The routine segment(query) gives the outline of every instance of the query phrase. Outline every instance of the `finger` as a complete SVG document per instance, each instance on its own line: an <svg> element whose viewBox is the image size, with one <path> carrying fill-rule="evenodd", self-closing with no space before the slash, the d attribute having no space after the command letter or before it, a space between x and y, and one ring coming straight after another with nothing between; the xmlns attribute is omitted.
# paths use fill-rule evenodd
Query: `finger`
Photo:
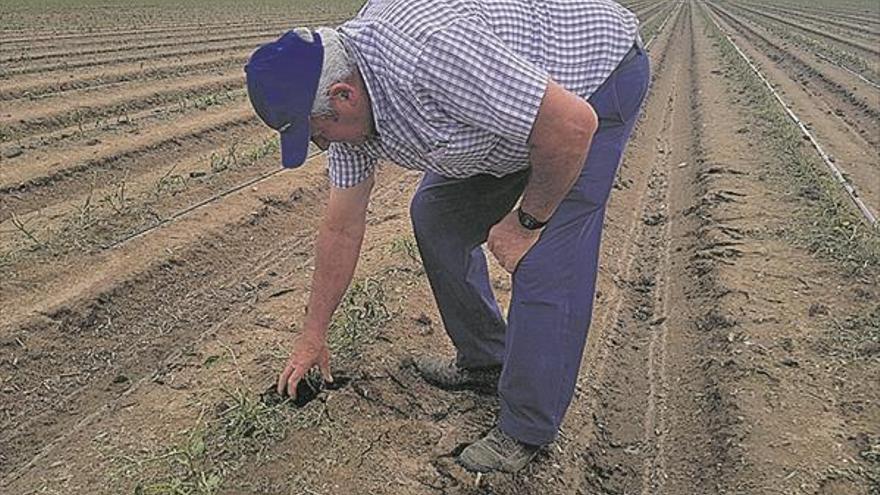
<svg viewBox="0 0 880 495"><path fill-rule="evenodd" d="M300 381L308 370L308 369L297 367L287 380L287 394L292 400L296 400L296 394L297 386Z"/></svg>
<svg viewBox="0 0 880 495"><path fill-rule="evenodd" d="M509 271L509 263L506 256L504 256L502 252L497 255L495 255L495 258L498 263L504 270Z"/></svg>
<svg viewBox="0 0 880 495"><path fill-rule="evenodd" d="M490 253L491 253L493 258L503 266L504 264L503 258L498 251L496 251L493 246L492 248L490 245L489 249Z"/></svg>
<svg viewBox="0 0 880 495"><path fill-rule="evenodd" d="M276 392L280 395L284 395L285 390L289 376L291 375L295 367L293 363L289 363L278 377Z"/></svg>
<svg viewBox="0 0 880 495"><path fill-rule="evenodd" d="M519 260L514 260L516 261L511 262L508 267L508 271L511 275L512 274L517 270L519 264Z"/></svg>
<svg viewBox="0 0 880 495"><path fill-rule="evenodd" d="M522 255L518 256L512 256L509 258L508 265L508 271L512 274L517 268L519 264L523 257Z"/></svg>
<svg viewBox="0 0 880 495"><path fill-rule="evenodd" d="M319 366L322 377L325 382L329 383L333 383L333 378L330 371L329 357L329 352L325 351L322 355L320 361Z"/></svg>

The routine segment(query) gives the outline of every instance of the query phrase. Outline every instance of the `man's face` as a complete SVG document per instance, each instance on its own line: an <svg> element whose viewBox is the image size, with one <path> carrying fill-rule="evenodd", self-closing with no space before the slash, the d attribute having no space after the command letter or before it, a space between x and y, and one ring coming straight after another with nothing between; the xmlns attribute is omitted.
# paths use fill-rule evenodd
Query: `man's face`
<svg viewBox="0 0 880 495"><path fill-rule="evenodd" d="M337 114L328 116L316 117L310 117L311 139L316 146L322 150L326 150L329 146L331 142L343 142L353 144L361 144L366 141L367 132L362 124L356 119Z"/></svg>
<svg viewBox="0 0 880 495"><path fill-rule="evenodd" d="M311 141L322 150L326 150L332 142L342 142L352 144L364 144L372 129L372 117L369 102L362 89L344 82L340 82L330 87L330 103L332 110L331 115L315 116L310 117Z"/></svg>

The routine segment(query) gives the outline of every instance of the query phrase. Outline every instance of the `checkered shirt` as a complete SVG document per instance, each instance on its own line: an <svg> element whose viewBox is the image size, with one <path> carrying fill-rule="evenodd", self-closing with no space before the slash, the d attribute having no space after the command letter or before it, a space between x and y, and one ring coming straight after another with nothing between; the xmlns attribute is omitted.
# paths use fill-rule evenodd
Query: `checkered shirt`
<svg viewBox="0 0 880 495"><path fill-rule="evenodd" d="M370 98L377 132L363 144L332 143L329 152L329 175L335 187L352 187L371 175L379 159L386 159L407 168L432 171L448 178L463 178L485 173L498 177L529 167L527 142L549 78L581 97L588 98L610 74L633 45L639 25L635 15L611 0L370 0L355 17L338 28L345 47L358 64Z"/></svg>

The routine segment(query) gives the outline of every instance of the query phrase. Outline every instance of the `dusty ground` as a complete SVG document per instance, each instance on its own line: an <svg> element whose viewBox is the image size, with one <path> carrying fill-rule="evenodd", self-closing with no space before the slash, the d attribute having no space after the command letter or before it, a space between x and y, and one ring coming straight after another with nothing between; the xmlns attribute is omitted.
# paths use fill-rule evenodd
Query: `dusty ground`
<svg viewBox="0 0 880 495"><path fill-rule="evenodd" d="M419 175L387 165L380 170L356 284L333 323L334 372L340 383L299 408L263 397L285 359L306 301L315 231L328 188L321 154L296 172L280 172L275 142L249 112L239 66L252 48L284 27L272 2L194 22L161 6L119 17L99 7L83 8L75 19L64 8L9 9L0 39L0 458L0 492L14 494L682 494L758 494L877 495L880 488L880 239L828 178L824 165L719 32L719 26L749 55L826 145L871 207L877 209L877 123L880 101L870 49L880 36L880 14L864 3L831 4L645 1L628 3L641 17L655 73L651 93L625 158L609 205L596 308L577 393L560 435L522 474L475 477L454 464L454 455L493 426L497 402L492 396L435 390L419 380L406 362L413 354L451 352L413 244L406 207ZM295 21L331 24L351 13L358 3L312 4ZM492 277L499 300L506 304L511 283L496 268Z"/></svg>

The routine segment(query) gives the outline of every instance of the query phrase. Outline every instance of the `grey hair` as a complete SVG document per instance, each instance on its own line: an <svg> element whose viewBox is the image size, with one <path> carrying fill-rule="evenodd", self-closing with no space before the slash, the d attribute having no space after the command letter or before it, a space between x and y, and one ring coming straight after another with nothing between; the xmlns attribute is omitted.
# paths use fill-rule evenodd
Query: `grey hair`
<svg viewBox="0 0 880 495"><path fill-rule="evenodd" d="M357 66L347 52L336 30L328 27L320 27L314 30L321 36L324 48L324 56L321 75L319 79L317 91L311 112L312 116L325 116L333 113L329 97L329 88L334 84L347 79L353 74ZM293 30L303 39L310 42L314 40L311 29L302 27Z"/></svg>

